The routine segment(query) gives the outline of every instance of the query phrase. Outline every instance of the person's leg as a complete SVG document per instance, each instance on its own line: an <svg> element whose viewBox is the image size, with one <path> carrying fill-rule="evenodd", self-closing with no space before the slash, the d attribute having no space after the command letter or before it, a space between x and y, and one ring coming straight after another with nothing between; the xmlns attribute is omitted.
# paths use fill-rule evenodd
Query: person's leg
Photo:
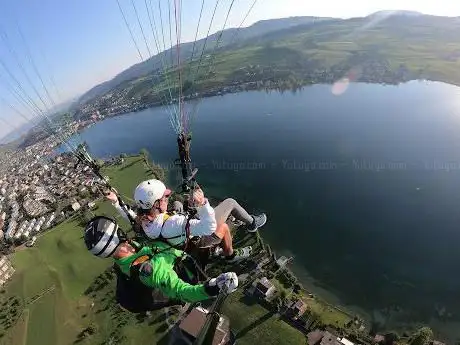
<svg viewBox="0 0 460 345"><path fill-rule="evenodd" d="M233 246L232 239L229 227L226 223L221 223L217 228L215 233L212 235L215 235L222 239L221 244L222 249L222 253L226 260L232 262L247 258L251 255L252 251L252 247L248 246L243 248L234 249Z"/></svg>
<svg viewBox="0 0 460 345"><path fill-rule="evenodd" d="M220 249L220 252L216 251L213 255L219 256L222 254L227 260L232 261L236 261L247 258L251 255L252 251L252 247L248 246L243 248L235 249L233 247L232 239L229 227L226 223L220 223L217 227L216 231L212 235L206 236L202 236L198 244L198 248L208 248L221 245L215 249Z"/></svg>
<svg viewBox="0 0 460 345"><path fill-rule="evenodd" d="M219 245L222 247L223 253L226 256L231 255L233 252L232 240L229 227L226 223L220 223L213 234L201 237L197 245L200 248L209 248L214 247Z"/></svg>
<svg viewBox="0 0 460 345"><path fill-rule="evenodd" d="M214 208L217 224L225 223L230 215L243 222L248 225L250 225L253 223L254 219L244 208L240 206L236 200L229 198L223 201L218 205Z"/></svg>
<svg viewBox="0 0 460 345"><path fill-rule="evenodd" d="M220 223L213 234L206 236L202 236L197 244L198 248L208 248L215 247L213 255L216 256L223 256L227 260L233 262L244 259L249 258L252 252L252 247L248 246L243 248L234 249L233 246L232 239L229 227L226 223Z"/></svg>
<svg viewBox="0 0 460 345"><path fill-rule="evenodd" d="M226 199L214 208L215 212L216 220L218 224L226 221L230 214L238 220L246 224L247 232L255 232L266 223L267 219L266 215L262 213L258 215L250 215L244 208L240 206L236 200L229 198Z"/></svg>
<svg viewBox="0 0 460 345"><path fill-rule="evenodd" d="M232 239L228 225L225 223L220 223L217 227L215 233L215 235L219 237L221 240L221 244L223 251L224 256L231 256L234 252L233 248Z"/></svg>

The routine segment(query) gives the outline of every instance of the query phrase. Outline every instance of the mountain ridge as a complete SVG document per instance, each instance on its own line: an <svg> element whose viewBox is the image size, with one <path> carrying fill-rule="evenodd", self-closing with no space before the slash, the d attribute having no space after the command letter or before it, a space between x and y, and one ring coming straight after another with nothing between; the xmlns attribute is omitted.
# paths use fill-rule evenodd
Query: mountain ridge
<svg viewBox="0 0 460 345"><path fill-rule="evenodd" d="M220 78L214 78L208 86L236 82L234 71L246 65L259 65L268 68L282 69L285 76L297 73L296 78L321 82L316 76L312 77L311 73L316 69L341 71L349 66L363 64L372 75L372 64L378 64L395 75L366 78L363 81L378 82L398 79L396 75L404 75L401 80L425 78L431 80L442 81L460 85L460 77L456 72L460 67L457 63L460 58L460 42L457 35L460 30L460 18L427 15L411 11L379 11L368 16L345 19L324 17L293 17L258 21L249 27L240 29L230 28L209 36L207 40L207 52L211 52L218 37L222 34L220 47L208 65L213 64L219 68ZM78 100L80 104L113 90L127 89L130 97L146 95L145 90L150 89L150 93L161 92L162 76L162 61L174 61L175 50L167 50L142 63L136 64L123 71L114 78L91 89ZM193 42L181 44L181 54L184 64L189 62L192 51ZM195 52L201 51L205 38L196 42ZM402 74L396 70L401 67L405 70ZM238 31L238 40L233 39ZM166 62L167 66L174 65Z"/></svg>
<svg viewBox="0 0 460 345"><path fill-rule="evenodd" d="M111 90L122 83L142 76L158 68L162 68L160 59L166 59L170 60L168 55L172 54L170 48L157 54L146 60L135 64L122 71L112 78L95 86L80 96L77 103L84 103ZM248 27L239 29L238 36L239 41L276 31L296 26L314 23L315 21L334 20L337 18L305 16L296 16L292 17L263 20L257 22ZM185 60L189 59L192 52L193 42L181 43L181 59ZM223 47L227 44L226 40L229 36L233 36L238 29L236 28L228 28L223 31L221 40L223 43L219 46ZM215 43L221 31L219 31L207 37L207 48L212 47L212 43ZM196 41L195 53L201 51L202 45L206 37ZM172 47L173 54L175 47ZM177 57L173 55L173 59Z"/></svg>

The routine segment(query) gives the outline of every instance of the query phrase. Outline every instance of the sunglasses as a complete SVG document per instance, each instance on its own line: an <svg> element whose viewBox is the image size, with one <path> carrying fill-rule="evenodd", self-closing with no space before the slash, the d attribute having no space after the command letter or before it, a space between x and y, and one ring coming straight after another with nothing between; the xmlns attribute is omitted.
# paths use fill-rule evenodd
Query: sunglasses
<svg viewBox="0 0 460 345"><path fill-rule="evenodd" d="M165 191L165 193L160 200L163 199L167 199L171 196L172 192L166 193Z"/></svg>

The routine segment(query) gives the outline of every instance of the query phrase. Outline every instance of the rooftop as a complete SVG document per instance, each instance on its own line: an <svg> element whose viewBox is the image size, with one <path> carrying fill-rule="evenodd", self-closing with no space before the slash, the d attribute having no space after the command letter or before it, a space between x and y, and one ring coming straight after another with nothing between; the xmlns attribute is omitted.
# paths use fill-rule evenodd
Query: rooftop
<svg viewBox="0 0 460 345"><path fill-rule="evenodd" d="M327 331L323 333L325 334L324 335L321 341L320 345L340 345L342 344L339 340L337 336Z"/></svg>
<svg viewBox="0 0 460 345"><path fill-rule="evenodd" d="M308 340L308 344L313 345L315 345L319 343L323 337L324 333L324 332L320 330L316 330L311 332L307 335Z"/></svg>
<svg viewBox="0 0 460 345"><path fill-rule="evenodd" d="M205 323L208 310L201 307L196 307L183 319L179 326L180 329L194 339L196 339ZM221 317L217 328L214 337L212 344L215 345L220 345L227 344L230 336L229 323L225 318Z"/></svg>

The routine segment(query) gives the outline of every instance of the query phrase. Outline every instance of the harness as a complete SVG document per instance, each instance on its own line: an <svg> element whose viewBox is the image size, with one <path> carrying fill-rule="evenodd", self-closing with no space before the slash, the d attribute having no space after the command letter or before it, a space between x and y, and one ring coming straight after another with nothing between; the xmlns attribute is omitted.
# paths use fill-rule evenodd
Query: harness
<svg viewBox="0 0 460 345"><path fill-rule="evenodd" d="M152 289L142 283L139 276L142 268L142 265L152 258L152 255L144 255L139 257L131 264L129 276L125 275L117 264L114 265L118 278L117 277L116 299L119 305L123 308L131 312L136 313L144 312L148 310L158 310L168 306L181 304L181 302L169 298L158 289Z"/></svg>
<svg viewBox="0 0 460 345"><path fill-rule="evenodd" d="M208 277L204 271L204 268L190 255L185 252L189 246L190 238L190 216L187 217L185 228L185 233L186 238L184 244L174 245L169 242L170 240L182 237L184 233L173 237L166 238L161 234L167 220L172 217L173 214L169 213L163 213L163 222L159 235L155 240L167 244L166 248L156 250L151 254L142 255L133 261L130 267L130 279L134 280L138 283L142 284L139 278L140 273L145 263L151 260L154 256L172 249L183 250L183 255L176 258L173 269L181 279L191 284L196 284L203 280L206 280ZM194 277L191 276L191 270L193 273ZM142 248L136 248L139 250Z"/></svg>
<svg viewBox="0 0 460 345"><path fill-rule="evenodd" d="M142 269L142 264L149 261L154 256L150 255L143 255L134 260L130 267L130 274L129 279L136 282L138 284L142 284L139 277L141 269Z"/></svg>
<svg viewBox="0 0 460 345"><path fill-rule="evenodd" d="M177 245L173 245L168 241L175 239L183 237L184 233L176 236L170 237L167 238L162 235L162 231L166 223L166 222L172 215L168 213L164 213L163 216L163 222L161 228L160 233L157 239L163 242L168 244L171 247L176 249L180 249L185 251L187 249L189 240L190 240L190 217L187 217L187 219L185 227L185 242L183 245L179 244Z"/></svg>
<svg viewBox="0 0 460 345"><path fill-rule="evenodd" d="M208 279L209 278L194 258L184 252L185 255L177 256L174 264L173 269L181 279L193 285L197 284L201 281ZM129 279L135 280L137 282L142 284L139 277L140 273L143 269L143 265L147 264L153 257L159 254L168 251L174 247L169 246L169 247L156 251L151 254L147 254L140 256L133 261L130 266L130 275Z"/></svg>
<svg viewBox="0 0 460 345"><path fill-rule="evenodd" d="M186 238L184 244L177 245L173 245L167 240L178 238L183 236L183 234L176 236L168 238L163 237L161 232L166 222L172 215L166 212L163 216L163 222L158 239L159 240L169 245L169 247L159 251L157 254L165 251L171 248L178 249L183 251L182 257L178 258L174 267L179 276L184 273L188 275L187 271L184 267L193 265L197 272L197 280L189 283L195 284L202 280L205 280L209 278L205 272L206 262L209 254L205 255L205 260L199 253L196 246L193 246L194 242L191 236L190 221L193 217L193 213L188 215L185 227L185 232ZM199 263L196 259L193 255L193 253L199 257ZM187 261L188 262L185 266L183 263ZM192 244L190 247L190 242Z"/></svg>

